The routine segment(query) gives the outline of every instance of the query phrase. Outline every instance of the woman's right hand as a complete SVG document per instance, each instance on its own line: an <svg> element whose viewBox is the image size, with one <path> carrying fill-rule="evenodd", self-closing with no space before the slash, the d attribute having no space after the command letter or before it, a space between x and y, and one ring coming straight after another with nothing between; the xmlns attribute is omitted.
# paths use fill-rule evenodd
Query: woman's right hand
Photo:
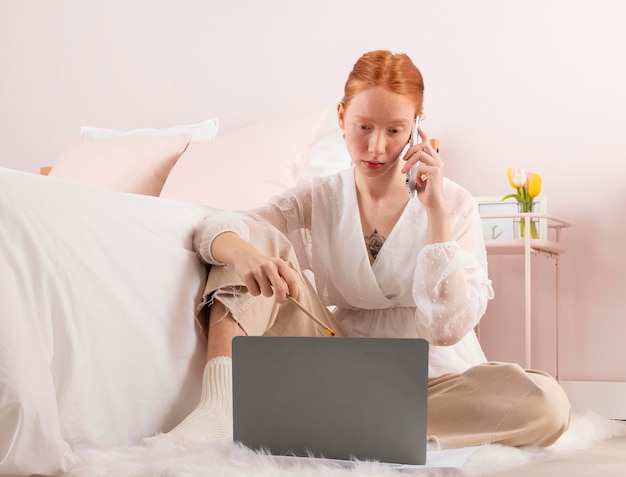
<svg viewBox="0 0 626 477"><path fill-rule="evenodd" d="M253 296L261 295L268 297L275 295L277 304L285 303L287 294L297 299L298 293L298 284L297 275L293 269L282 259L265 255L260 252L254 247L234 233L227 232L217 236L213 242L211 252L214 258L233 267L236 273Z"/></svg>

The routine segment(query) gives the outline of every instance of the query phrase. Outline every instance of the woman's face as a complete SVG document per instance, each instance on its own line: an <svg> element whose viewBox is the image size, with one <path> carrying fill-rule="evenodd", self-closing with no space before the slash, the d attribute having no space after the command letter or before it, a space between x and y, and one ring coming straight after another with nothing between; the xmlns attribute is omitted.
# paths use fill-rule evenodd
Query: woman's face
<svg viewBox="0 0 626 477"><path fill-rule="evenodd" d="M416 115L413 103L407 96L399 95L381 87L374 87L361 92L352 99L345 109L341 103L338 107L338 119L340 127L344 130L346 146L356 169L368 176L377 176L394 169L399 165L398 157L409 140Z"/></svg>

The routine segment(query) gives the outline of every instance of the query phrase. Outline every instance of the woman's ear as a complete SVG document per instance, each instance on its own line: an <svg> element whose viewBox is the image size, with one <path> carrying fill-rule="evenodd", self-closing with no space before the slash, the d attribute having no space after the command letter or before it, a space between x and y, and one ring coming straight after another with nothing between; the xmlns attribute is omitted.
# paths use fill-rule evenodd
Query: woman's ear
<svg viewBox="0 0 626 477"><path fill-rule="evenodd" d="M345 108L343 102L339 102L337 106L337 116L338 122L340 129L344 130L345 132Z"/></svg>

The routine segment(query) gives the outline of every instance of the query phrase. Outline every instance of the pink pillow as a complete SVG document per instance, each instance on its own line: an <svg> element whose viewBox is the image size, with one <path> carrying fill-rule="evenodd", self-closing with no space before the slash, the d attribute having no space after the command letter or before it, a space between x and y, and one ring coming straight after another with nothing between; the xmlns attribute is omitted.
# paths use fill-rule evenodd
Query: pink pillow
<svg viewBox="0 0 626 477"><path fill-rule="evenodd" d="M279 120L262 122L224 134L207 143L192 143L174 166L163 187L160 196L197 203L225 210L243 210L264 205L270 197L296 185L305 164L305 154L317 136L325 117L325 110L295 118L291 117Z"/></svg>
<svg viewBox="0 0 626 477"><path fill-rule="evenodd" d="M117 137L92 140L79 139L70 141L66 146L50 172L50 176L73 180L117 191L158 196L170 171L190 142L190 137L186 135L163 137Z"/></svg>

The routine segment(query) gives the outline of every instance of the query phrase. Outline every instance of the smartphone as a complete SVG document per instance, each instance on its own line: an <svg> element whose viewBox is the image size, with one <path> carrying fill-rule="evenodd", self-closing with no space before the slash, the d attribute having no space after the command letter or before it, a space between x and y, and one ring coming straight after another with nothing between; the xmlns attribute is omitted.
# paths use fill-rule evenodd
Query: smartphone
<svg viewBox="0 0 626 477"><path fill-rule="evenodd" d="M410 198L415 197L417 189L416 185L415 172L416 168L419 163L419 161L411 167L409 171L406 175L405 182L405 186ZM418 116L415 120L415 125L412 132L411 137L409 141L401 153L401 157L404 157L410 146L418 144L421 142L421 138L418 133L420 125L420 119Z"/></svg>

